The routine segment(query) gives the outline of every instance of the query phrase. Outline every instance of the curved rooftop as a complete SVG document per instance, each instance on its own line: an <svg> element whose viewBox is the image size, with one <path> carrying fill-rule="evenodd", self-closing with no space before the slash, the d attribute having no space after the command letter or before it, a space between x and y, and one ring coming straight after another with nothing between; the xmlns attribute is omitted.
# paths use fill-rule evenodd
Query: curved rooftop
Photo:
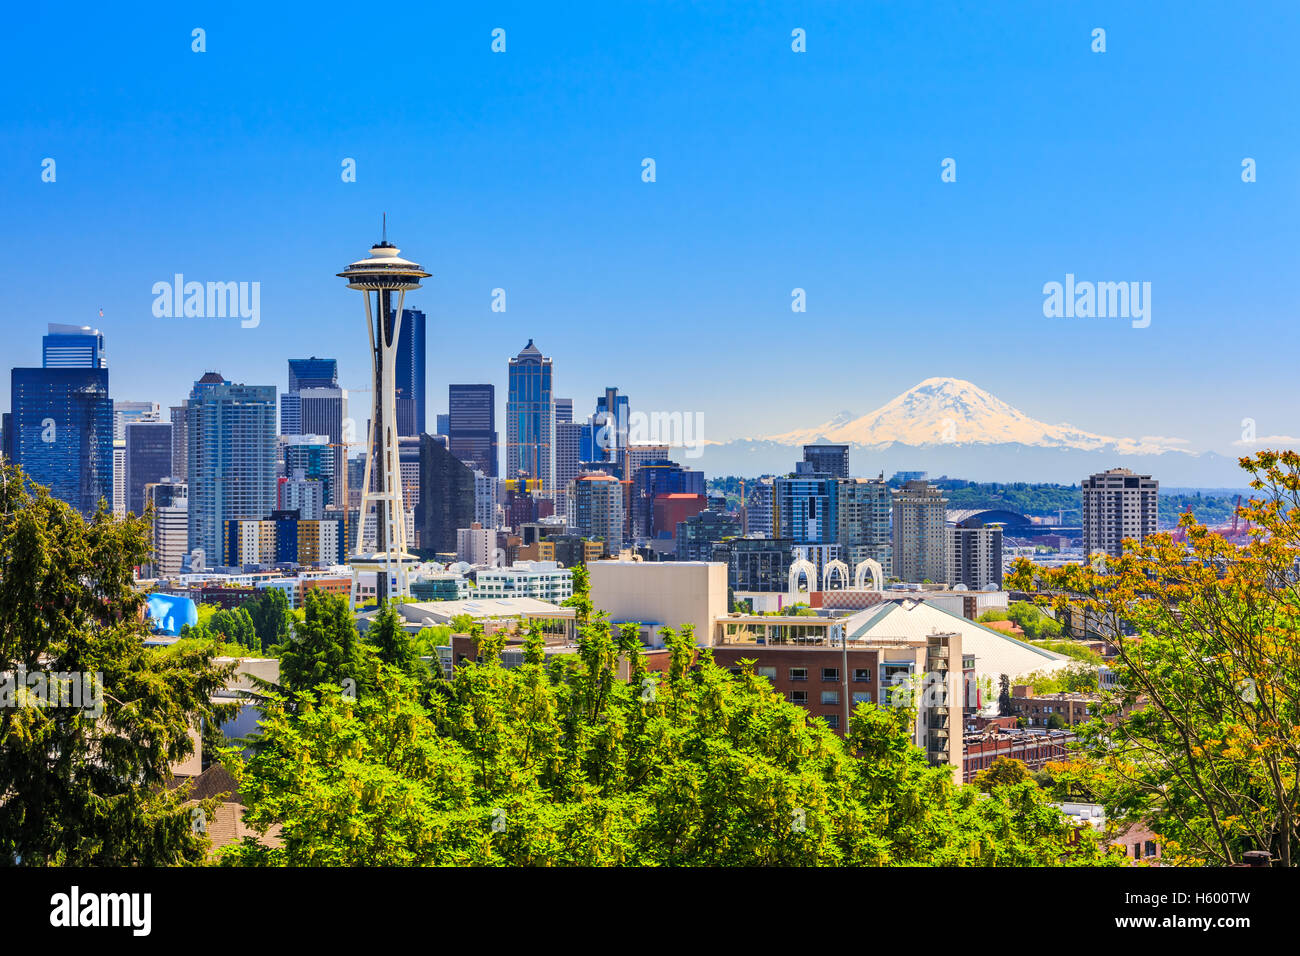
<svg viewBox="0 0 1300 956"><path fill-rule="evenodd" d="M956 509L946 511L946 521L961 527L972 528L998 523L1013 527L1025 527L1033 524L1027 515L1004 509Z"/></svg>

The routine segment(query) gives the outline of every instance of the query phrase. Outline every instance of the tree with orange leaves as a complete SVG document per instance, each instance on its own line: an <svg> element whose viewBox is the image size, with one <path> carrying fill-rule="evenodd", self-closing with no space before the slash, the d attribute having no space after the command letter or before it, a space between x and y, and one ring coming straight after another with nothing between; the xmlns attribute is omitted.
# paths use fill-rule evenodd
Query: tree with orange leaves
<svg viewBox="0 0 1300 956"><path fill-rule="evenodd" d="M1119 690L1108 694L1095 720L1080 728L1084 752L1096 771L1109 816L1130 820L1145 819L1164 839L1166 861L1210 865L1238 863L1246 851L1268 849L1277 865L1292 866L1300 833L1300 453L1267 451L1240 461L1258 495L1241 509L1253 526L1249 544L1237 547L1185 515L1186 545L1161 532L1140 543L1125 540L1122 557L1046 570L1018 560L1007 587L1039 592L1039 600L1063 612L1082 611L1089 627L1115 643Z"/></svg>

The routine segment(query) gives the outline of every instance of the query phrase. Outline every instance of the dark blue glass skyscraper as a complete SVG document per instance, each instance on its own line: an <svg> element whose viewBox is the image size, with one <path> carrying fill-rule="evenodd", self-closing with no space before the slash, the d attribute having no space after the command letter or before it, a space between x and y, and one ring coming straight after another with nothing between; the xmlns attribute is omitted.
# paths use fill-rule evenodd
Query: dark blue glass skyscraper
<svg viewBox="0 0 1300 956"><path fill-rule="evenodd" d="M495 387L491 384L450 384L449 389L448 435L450 452L459 460L474 463L474 467L489 477L498 477L498 433L495 426Z"/></svg>
<svg viewBox="0 0 1300 956"><path fill-rule="evenodd" d="M62 368L13 368L11 383L12 434L6 438L14 461L33 480L49 488L52 495L90 517L103 499L111 505L113 498L113 405L108 392L108 369L100 367L70 367Z"/></svg>
<svg viewBox="0 0 1300 956"><path fill-rule="evenodd" d="M133 514L142 515L145 510L145 485L159 482L172 474L172 426L170 422L134 421L125 424L125 475L126 509Z"/></svg>
<svg viewBox="0 0 1300 956"><path fill-rule="evenodd" d="M87 326L78 326L50 323L48 327L48 334L43 337L42 348L42 363L45 368L107 368L107 361L104 346L104 338L100 331Z"/></svg>
<svg viewBox="0 0 1300 956"><path fill-rule="evenodd" d="M398 341L395 372L397 432L401 436L418 436L426 431L426 316L421 310L404 309Z"/></svg>
<svg viewBox="0 0 1300 956"><path fill-rule="evenodd" d="M288 359L289 376L288 391L295 392L310 388L328 388L337 386L337 360L313 357L306 359Z"/></svg>
<svg viewBox="0 0 1300 956"><path fill-rule="evenodd" d="M530 338L524 349L509 361L507 413L507 479L515 479L522 470L531 478L542 481L542 495L553 496L555 487L555 464L553 438L555 411L552 383L552 360L544 356Z"/></svg>

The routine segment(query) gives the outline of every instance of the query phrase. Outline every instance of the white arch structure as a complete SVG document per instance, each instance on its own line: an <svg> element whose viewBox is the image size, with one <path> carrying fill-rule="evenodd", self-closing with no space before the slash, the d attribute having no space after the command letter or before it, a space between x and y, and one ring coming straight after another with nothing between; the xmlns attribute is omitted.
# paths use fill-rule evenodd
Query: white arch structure
<svg viewBox="0 0 1300 956"><path fill-rule="evenodd" d="M848 566L842 561L837 558L826 563L823 572L823 590L831 590L831 583L834 573L839 572L840 589L847 589L849 582L849 573Z"/></svg>
<svg viewBox="0 0 1300 956"><path fill-rule="evenodd" d="M817 575L815 566L805 558L800 557L791 564L789 575L788 590L791 596L799 594L798 584L799 574L804 573L807 583L807 590L812 590L815 585Z"/></svg>
<svg viewBox="0 0 1300 956"><path fill-rule="evenodd" d="M856 566L854 584L855 589L863 589L866 584L867 574L871 575L874 591L883 591L883 570L879 562L869 558L862 561Z"/></svg>

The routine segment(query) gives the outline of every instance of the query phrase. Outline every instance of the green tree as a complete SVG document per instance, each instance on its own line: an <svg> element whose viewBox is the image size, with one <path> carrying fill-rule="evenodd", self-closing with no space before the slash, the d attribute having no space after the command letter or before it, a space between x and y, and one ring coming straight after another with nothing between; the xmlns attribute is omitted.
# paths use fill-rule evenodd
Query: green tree
<svg viewBox="0 0 1300 956"><path fill-rule="evenodd" d="M210 618L204 635L225 643L235 644L257 653L262 651L262 643L257 633L251 616L244 606L233 609L219 609Z"/></svg>
<svg viewBox="0 0 1300 956"><path fill-rule="evenodd" d="M309 690L323 683L347 687L359 694L368 690L373 682L375 662L373 652L360 640L353 615L345 597L310 588L305 594L303 623L296 627L294 637L280 658L280 684L291 691Z"/></svg>
<svg viewBox="0 0 1300 956"><path fill-rule="evenodd" d="M434 648L449 645L452 632L450 627L439 625L425 626L417 633L414 639L416 651L419 656L431 656L436 653Z"/></svg>
<svg viewBox="0 0 1300 956"><path fill-rule="evenodd" d="M1008 606L1007 617L1024 631L1026 638L1030 640L1043 640L1059 637L1062 632L1062 625L1029 602L1013 602Z"/></svg>
<svg viewBox="0 0 1300 956"><path fill-rule="evenodd" d="M997 757L989 767L978 772L975 776L973 782L980 790L991 791L997 787L1018 784L1030 779L1031 775L1026 765L1022 761L1004 757Z"/></svg>
<svg viewBox="0 0 1300 956"><path fill-rule="evenodd" d="M1120 689L1105 696L1098 719L1078 728L1096 775L1094 782L1112 820L1146 820L1163 837L1166 860L1222 865L1238 862L1245 851L1265 849L1283 866L1293 865L1300 832L1300 641L1300 584L1294 571L1300 558L1300 454L1268 451L1240 460L1259 496L1242 508L1242 516L1253 524L1251 542L1243 547L1232 544L1185 516L1186 546L1164 533L1126 544L1123 554L1099 567L1087 564L1048 570L1017 562L1008 586L1039 591L1060 610L1086 614L1090 629L1108 635L1118 653L1112 664Z"/></svg>
<svg viewBox="0 0 1300 956"><path fill-rule="evenodd" d="M634 625L612 630L605 615L592 612L579 634L578 653L547 656L539 627L530 625L521 666L506 668L500 663L501 633L479 637L479 661L459 664L446 694L421 702L409 677L383 665L373 692L352 700L326 685L308 693L297 711L282 698L269 701L260 748L249 761L230 755L255 830L281 825L281 846L270 848L250 839L226 851L225 862L246 864L377 865L830 865L845 864L1036 865L1113 862L1087 833L1075 842L1073 828L1032 783L1002 787L986 797L954 782L952 768L931 766L912 740L915 715L903 709L859 706L846 741L776 693L746 665L738 677L713 663L710 650L696 648L691 628L664 632L671 659L665 675L649 674Z"/></svg>
<svg viewBox="0 0 1300 956"><path fill-rule="evenodd" d="M573 587L573 594L562 602L562 606L575 608L575 630L580 633L587 627L591 620L593 611L593 606L590 595L590 579L589 572L585 564L579 563L571 568Z"/></svg>
<svg viewBox="0 0 1300 956"><path fill-rule="evenodd" d="M273 587L262 588L257 596L244 603L241 607L250 617L252 625L262 646L269 647L287 642L292 637L294 620L287 597L281 589Z"/></svg>
<svg viewBox="0 0 1300 956"><path fill-rule="evenodd" d="M18 468L0 465L0 675L65 682L50 675L80 675L91 699L78 709L35 694L33 684L0 690L14 695L0 710L0 861L30 865L113 866L193 864L205 860L208 840L194 834L184 788L172 789L171 765L194 754L193 732L210 741L233 709L211 704L233 668L215 665L210 642L187 643L181 648L145 648L150 631L143 617L144 595L134 587L133 568L149 560L149 522L134 516L115 521L103 505L89 521L39 485L29 485Z"/></svg>
<svg viewBox="0 0 1300 956"><path fill-rule="evenodd" d="M374 649L379 661L397 669L417 680L427 675L428 671L420 660L415 642L407 631L402 618L390 602L381 607L369 624L364 638Z"/></svg>

